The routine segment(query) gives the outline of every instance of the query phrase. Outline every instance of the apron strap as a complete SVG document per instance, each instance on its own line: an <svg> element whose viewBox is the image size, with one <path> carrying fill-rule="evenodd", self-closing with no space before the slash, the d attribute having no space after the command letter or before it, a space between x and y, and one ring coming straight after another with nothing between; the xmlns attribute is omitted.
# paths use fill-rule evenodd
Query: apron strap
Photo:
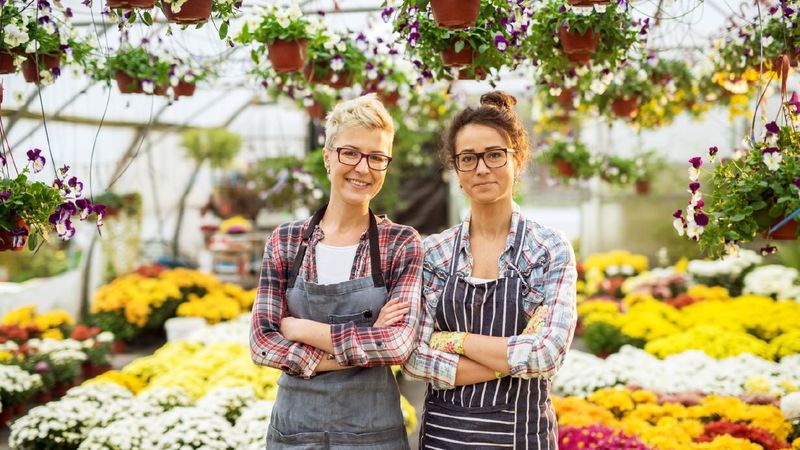
<svg viewBox="0 0 800 450"><path fill-rule="evenodd" d="M526 220L520 215L518 222L514 244L514 248L516 253L513 259L514 264L517 265L519 264L519 260L523 252L523 246L527 231Z"/></svg>
<svg viewBox="0 0 800 450"><path fill-rule="evenodd" d="M449 270L450 276L454 276L456 274L461 248L461 242L463 233L464 223L462 222L459 228L459 230L456 236L455 243L453 247L453 252L451 258L450 268Z"/></svg>
<svg viewBox="0 0 800 450"><path fill-rule="evenodd" d="M312 217L302 237L301 243L293 263L288 279L288 288L293 288L298 274L302 265L308 246L308 242L314 231L321 221L323 217L328 205L326 204L317 211ZM370 216L369 236L370 256L371 269L373 282L376 287L384 287L385 283L381 269L381 264L377 224L375 217L370 208L369 212Z"/></svg>

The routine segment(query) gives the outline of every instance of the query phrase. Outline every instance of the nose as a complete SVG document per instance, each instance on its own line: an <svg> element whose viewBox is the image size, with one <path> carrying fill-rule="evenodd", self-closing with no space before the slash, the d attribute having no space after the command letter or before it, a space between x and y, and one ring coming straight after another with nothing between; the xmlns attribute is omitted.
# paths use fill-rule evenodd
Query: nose
<svg viewBox="0 0 800 450"><path fill-rule="evenodd" d="M484 160L484 158L479 158L475 171L477 172L475 173L489 173L490 171Z"/></svg>
<svg viewBox="0 0 800 450"><path fill-rule="evenodd" d="M366 157L362 157L358 164L355 166L355 170L359 173L369 173L369 168L368 164L367 159Z"/></svg>

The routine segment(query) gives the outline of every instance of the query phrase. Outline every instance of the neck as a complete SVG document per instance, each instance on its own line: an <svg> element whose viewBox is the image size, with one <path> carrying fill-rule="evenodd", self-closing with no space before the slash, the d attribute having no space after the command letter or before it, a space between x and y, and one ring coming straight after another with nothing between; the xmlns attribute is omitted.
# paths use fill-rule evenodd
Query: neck
<svg viewBox="0 0 800 450"><path fill-rule="evenodd" d="M327 234L334 233L345 233L357 231L360 233L366 230L369 225L369 204L357 205L350 204L340 200L336 197L332 196L326 211L320 225Z"/></svg>
<svg viewBox="0 0 800 450"><path fill-rule="evenodd" d="M470 235L486 238L504 238L508 235L511 224L511 217L513 210L512 202L509 200L486 204L473 204L471 212L470 231Z"/></svg>

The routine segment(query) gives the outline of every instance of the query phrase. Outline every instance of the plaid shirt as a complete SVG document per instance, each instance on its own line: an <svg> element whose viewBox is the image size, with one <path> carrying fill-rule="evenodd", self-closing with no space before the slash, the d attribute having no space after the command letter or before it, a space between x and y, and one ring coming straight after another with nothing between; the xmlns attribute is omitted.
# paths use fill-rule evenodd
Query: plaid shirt
<svg viewBox="0 0 800 450"><path fill-rule="evenodd" d="M561 365L572 340L577 318L576 307L576 285L577 275L574 255L570 242L559 232L527 219L527 230L518 267L527 280L532 291L525 300L527 316L542 315L543 322L533 332L510 337L507 353L511 376L526 378L537 377L552 378ZM402 367L409 376L429 381L435 389L450 389L454 387L459 356L434 350L427 345L434 330L436 308L445 284L459 225L425 239L423 269L423 311L419 345ZM509 263L514 253L513 245L519 220L524 220L518 205L514 204L510 230L505 248L498 261L500 273L510 269ZM469 242L469 217L465 222L457 271L464 276L471 275L473 262Z"/></svg>
<svg viewBox="0 0 800 450"><path fill-rule="evenodd" d="M386 328L358 327L353 323L330 325L335 358L340 365L365 367L401 364L414 349L420 312L422 248L419 234L411 227L395 224L385 218L378 223L379 241L382 269L389 294L388 299L399 298L411 306L404 320ZM288 310L285 296L289 273L310 219L281 224L271 235L266 245L257 295L253 308L250 337L251 356L255 363L280 369L291 375L311 378L325 352L314 347L285 339L279 332L280 322ZM309 240L309 247L298 277L316 284L317 278L314 246L325 237L322 229L317 227ZM364 232L361 237L350 276L351 279L371 276L368 233Z"/></svg>

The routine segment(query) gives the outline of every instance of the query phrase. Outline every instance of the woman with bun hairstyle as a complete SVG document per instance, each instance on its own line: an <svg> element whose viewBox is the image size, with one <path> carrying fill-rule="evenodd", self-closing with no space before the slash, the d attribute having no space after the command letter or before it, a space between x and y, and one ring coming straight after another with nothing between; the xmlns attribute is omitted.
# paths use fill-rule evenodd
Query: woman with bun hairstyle
<svg viewBox="0 0 800 450"><path fill-rule="evenodd" d="M482 95L480 107L468 107L455 116L444 136L442 161L454 168L462 189L471 202L471 212L463 223L423 240L423 311L419 344L402 368L407 375L429 381L420 433L420 449L482 448L557 449L557 422L550 396L551 379L562 363L573 336L576 320L576 265L571 243L559 232L524 217L512 199L513 184L522 171L530 153L527 134L513 108L515 97L496 91Z"/></svg>
<svg viewBox="0 0 800 450"><path fill-rule="evenodd" d="M267 436L268 449L324 449L403 450L409 448L401 409L399 389L390 366L402 363L415 348L421 291L422 240L414 229L374 215L368 205L381 189L391 159L394 131L392 118L373 94L338 104L327 118L324 161L331 183L330 201L310 218L280 225L267 241L252 319L250 337L251 356L255 363L283 370Z"/></svg>

